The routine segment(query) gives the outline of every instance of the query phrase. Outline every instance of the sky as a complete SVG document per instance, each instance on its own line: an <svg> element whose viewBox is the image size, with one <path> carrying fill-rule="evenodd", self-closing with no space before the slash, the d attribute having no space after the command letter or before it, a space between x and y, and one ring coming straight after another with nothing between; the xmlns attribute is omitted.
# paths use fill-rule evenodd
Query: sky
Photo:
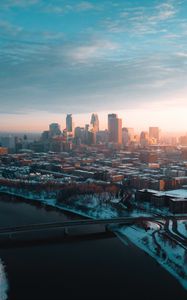
<svg viewBox="0 0 187 300"><path fill-rule="evenodd" d="M100 120L100 127L104 129L107 125L107 112L117 113L123 120L123 126L145 129L149 126L160 126L163 130L172 131L187 131L187 40L187 0L92 0L86 1L68 0L0 0L0 131L12 130L38 131L46 129L49 123L58 122L65 126L65 113L72 113L77 126L88 123L92 112L98 112Z"/></svg>

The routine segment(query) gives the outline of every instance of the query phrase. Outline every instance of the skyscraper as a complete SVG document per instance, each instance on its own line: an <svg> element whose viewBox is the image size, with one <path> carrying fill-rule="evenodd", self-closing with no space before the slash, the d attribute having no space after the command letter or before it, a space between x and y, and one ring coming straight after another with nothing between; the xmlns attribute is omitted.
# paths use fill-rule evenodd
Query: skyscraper
<svg viewBox="0 0 187 300"><path fill-rule="evenodd" d="M85 124L84 135L85 139L84 137L85 144L89 145L94 144L93 133L92 129L90 129L90 125L89 124Z"/></svg>
<svg viewBox="0 0 187 300"><path fill-rule="evenodd" d="M95 113L93 113L91 117L91 122L90 123L92 126L92 128L94 132L98 132L99 130L99 119L97 114Z"/></svg>
<svg viewBox="0 0 187 300"><path fill-rule="evenodd" d="M109 114L108 117L108 126L109 138L109 142L118 143L118 144L122 144L122 119L119 119L117 115L118 114Z"/></svg>
<svg viewBox="0 0 187 300"><path fill-rule="evenodd" d="M109 138L109 142L114 142L115 138L115 125L117 117L117 114L108 114L108 126Z"/></svg>
<svg viewBox="0 0 187 300"><path fill-rule="evenodd" d="M142 131L140 135L140 143L141 147L146 147L148 145L149 141L149 137L148 132Z"/></svg>
<svg viewBox="0 0 187 300"><path fill-rule="evenodd" d="M73 132L73 125L72 114L67 114L66 119L66 128L67 132Z"/></svg>
<svg viewBox="0 0 187 300"><path fill-rule="evenodd" d="M57 136L61 134L60 125L57 123L51 123L49 126L49 136L52 137Z"/></svg>
<svg viewBox="0 0 187 300"><path fill-rule="evenodd" d="M134 141L134 128L130 128L124 127L122 130L122 140L124 145L127 146L133 141Z"/></svg>
<svg viewBox="0 0 187 300"><path fill-rule="evenodd" d="M159 127L149 127L149 138L151 139L155 139L158 144L159 140Z"/></svg>

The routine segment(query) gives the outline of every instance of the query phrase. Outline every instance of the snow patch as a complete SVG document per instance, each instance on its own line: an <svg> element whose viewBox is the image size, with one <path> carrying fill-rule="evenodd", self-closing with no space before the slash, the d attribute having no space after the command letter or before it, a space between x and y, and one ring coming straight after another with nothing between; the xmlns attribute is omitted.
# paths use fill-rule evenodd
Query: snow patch
<svg viewBox="0 0 187 300"><path fill-rule="evenodd" d="M8 291L8 282L7 280L4 266L1 260L0 261L0 300L4 300L8 299L7 293Z"/></svg>
<svg viewBox="0 0 187 300"><path fill-rule="evenodd" d="M187 238L187 222L185 221L178 221L177 224L178 232L179 230L180 234L186 238Z"/></svg>
<svg viewBox="0 0 187 300"><path fill-rule="evenodd" d="M148 231L142 228L137 226L133 226L129 227L124 226L124 227L117 229L116 233L120 239L126 243L127 237L131 242L151 256L164 268L178 280L185 289L187 289L187 269L186 252L187 250L181 247L174 242L167 238L163 235L161 230L155 230L153 229Z"/></svg>

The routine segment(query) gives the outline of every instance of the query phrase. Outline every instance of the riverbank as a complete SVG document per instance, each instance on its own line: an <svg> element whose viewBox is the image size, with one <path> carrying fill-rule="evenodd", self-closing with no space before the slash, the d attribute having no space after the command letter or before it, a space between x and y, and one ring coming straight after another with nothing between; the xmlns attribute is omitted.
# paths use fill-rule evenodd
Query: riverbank
<svg viewBox="0 0 187 300"><path fill-rule="evenodd" d="M68 212L72 213L77 214L83 217L88 217L94 219L114 218L116 217L129 216L133 217L142 216L150 216L152 215L146 212L142 212L142 210L134 210L129 212L128 210L122 209L124 210L119 210L107 204L99 205L101 204L91 204L85 203L80 200L75 200L74 203L74 207L72 202L70 205L63 203L58 203L56 199L56 197L49 197L51 198L44 197L40 195L35 195L31 193L21 192L18 191L12 188L11 190L3 187L4 188L0 188L0 194L5 194L21 198L24 200L37 203L41 203L49 207L51 207Z"/></svg>
<svg viewBox="0 0 187 300"><path fill-rule="evenodd" d="M151 256L163 267L175 277L183 286L183 287L187 288L186 281L187 268L183 261L185 258L185 253L181 252L181 249L178 250L178 255L176 250L175 252L173 247L169 247L170 243L172 242L168 241L169 245L167 247L166 252L168 259L167 261L163 260L155 251L154 246L154 241L150 239L150 234L143 229L139 228L135 231L131 227L125 228L120 229L120 233L125 237L127 237L138 247L147 253ZM97 214L93 213L92 207L90 205L89 209L82 211L79 209L65 206L61 204L57 204L56 199L33 199L31 196L30 199L26 198L26 195L22 195L18 194L19 198L24 199L25 203L41 204L51 208L60 212L66 211L66 212L75 214L78 216L94 218L107 218L114 217L113 212L111 216L111 210L108 210L107 207L103 207L101 211L97 211ZM145 245L145 240L149 240L149 247ZM171 256L172 251L174 250L175 256ZM12 192L6 193L12 196ZM136 216L138 215L136 212Z"/></svg>
<svg viewBox="0 0 187 300"><path fill-rule="evenodd" d="M114 236L105 239L97 237L90 239L73 239L70 241L58 241L55 243L32 245L21 247L5 249L0 249L0 256L5 266L6 275L9 285L8 300L31 300L35 299L46 300L80 300L93 300L97 299L108 300L121 300L125 298L132 300L142 298L149 300L167 299L174 300L178 299L182 300L186 300L186 293L175 279L167 272L163 269L150 257L136 247L131 244L127 246L122 243L118 238ZM70 218L65 213L53 210L48 211L43 207L39 207L29 204L29 202L11 201L0 201L0 226L4 226L6 221L10 226L15 223L24 224L36 223L39 220L44 223L57 221ZM150 290L155 292L150 294Z"/></svg>

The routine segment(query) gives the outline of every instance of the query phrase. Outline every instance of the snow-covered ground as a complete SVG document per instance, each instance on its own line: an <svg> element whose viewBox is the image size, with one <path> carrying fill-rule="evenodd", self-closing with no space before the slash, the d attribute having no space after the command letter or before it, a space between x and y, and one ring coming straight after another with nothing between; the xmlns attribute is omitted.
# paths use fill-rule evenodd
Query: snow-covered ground
<svg viewBox="0 0 187 300"><path fill-rule="evenodd" d="M159 208L152 205L150 204L152 203L145 202L141 203L141 202L134 201L133 203L137 208L142 209L147 212L154 214L158 214L164 216L171 215L171 213L167 207L163 207Z"/></svg>
<svg viewBox="0 0 187 300"><path fill-rule="evenodd" d="M44 200L48 198L49 199L56 199L57 193L55 192L48 192L44 190L45 191L36 192L28 191L25 189L19 189L12 187L10 187L0 186L0 193L4 193L16 196L19 196L26 199L35 200Z"/></svg>
<svg viewBox="0 0 187 300"><path fill-rule="evenodd" d="M178 231L179 231L181 235L183 235L186 239L187 237L187 221L178 221L177 224Z"/></svg>
<svg viewBox="0 0 187 300"><path fill-rule="evenodd" d="M115 229L116 233L121 240L126 244L128 239L133 243L151 256L163 267L169 272L182 284L185 289L187 289L187 249L182 248L181 246L172 241L168 237L168 239L162 234L162 230L160 230L153 225L151 229L147 231L141 227L135 226L127 227L125 226L119 229ZM153 238L153 233L155 238Z"/></svg>
<svg viewBox="0 0 187 300"><path fill-rule="evenodd" d="M4 193L10 195L20 197L26 200L38 201L50 205L54 206L54 205L56 202L56 194L52 193L54 192L48 193L47 193L44 191L40 193L33 193L29 191L22 190L18 190L14 188L9 189L7 188L1 187L0 189L0 193Z"/></svg>
<svg viewBox="0 0 187 300"><path fill-rule="evenodd" d="M56 207L63 210L68 211L75 213L95 219L106 218L112 218L123 216L130 216L134 217L143 216L151 216L151 214L138 209L133 209L132 211L128 211L124 208L118 209L111 204L110 203L106 204L106 203L101 204L97 197L90 197L89 200L85 197L80 197L70 202L64 203L58 203L56 200L56 196L52 193L44 193L46 192L36 194L31 192L23 191L19 191L13 188L9 189L4 187L0 188L0 192L24 198L27 201L31 200L34 201L38 201L47 205L51 206Z"/></svg>
<svg viewBox="0 0 187 300"><path fill-rule="evenodd" d="M101 203L97 196L91 197L88 199L84 197L80 196L77 198L70 202L57 204L58 207L64 209L73 209L75 213L76 212L82 215L83 213L87 216L95 219L108 218L112 218L125 216L130 217L147 216L151 216L151 214L138 209L134 209L129 211L124 205L120 205L120 203L118 207L117 205L114 206L115 199L113 199L112 203Z"/></svg>
<svg viewBox="0 0 187 300"><path fill-rule="evenodd" d="M5 300L9 297L7 295L8 289L8 283L5 272L4 266L1 260L0 261L0 300Z"/></svg>
<svg viewBox="0 0 187 300"><path fill-rule="evenodd" d="M178 245L165 236L161 225L154 222L150 222L147 224L150 229L146 230L142 227L136 226L126 227L126 226L118 228L117 226L112 227L114 231L120 239L122 239L126 245L127 239L146 252L151 256L163 267L168 271L187 289L187 249ZM129 211L124 208L119 209L111 203L101 203L97 197L93 197L88 199L85 197L81 197L65 203L58 203L55 196L51 194L49 198L45 197L48 196L43 194L38 195L30 193L22 193L11 190L6 192L13 195L24 197L27 201L32 200L39 201L47 205L59 208L60 209L68 211L84 216L90 217L94 219L117 217L126 216L132 217L143 216L151 216L150 211L144 212L140 209ZM181 221L178 226L178 230L187 237L185 223ZM6 277L4 277L4 291L7 291ZM172 224L169 223L169 228L172 232ZM2 297L0 300L7 299Z"/></svg>

